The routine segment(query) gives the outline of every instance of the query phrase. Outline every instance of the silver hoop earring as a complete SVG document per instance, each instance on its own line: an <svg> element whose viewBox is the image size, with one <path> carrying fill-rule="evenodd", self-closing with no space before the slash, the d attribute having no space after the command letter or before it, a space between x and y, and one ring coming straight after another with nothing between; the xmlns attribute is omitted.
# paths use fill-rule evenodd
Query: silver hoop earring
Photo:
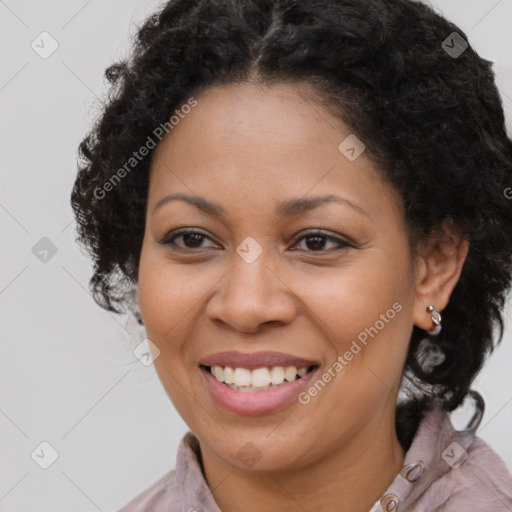
<svg viewBox="0 0 512 512"><path fill-rule="evenodd" d="M435 306L431 305L430 305L426 308L427 312L431 313L432 318L432 322L434 326L435 327L431 330L427 330L427 333L432 336L435 336L439 334L442 328L441 321L441 316L439 312Z"/></svg>

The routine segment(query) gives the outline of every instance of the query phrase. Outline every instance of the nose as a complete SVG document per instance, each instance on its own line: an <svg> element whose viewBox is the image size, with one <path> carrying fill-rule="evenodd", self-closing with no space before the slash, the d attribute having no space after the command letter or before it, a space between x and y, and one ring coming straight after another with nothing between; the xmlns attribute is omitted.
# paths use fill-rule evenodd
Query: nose
<svg viewBox="0 0 512 512"><path fill-rule="evenodd" d="M233 267L220 281L206 308L206 313L211 320L223 322L239 332L254 333L261 329L260 325L274 322L281 324L287 324L292 322L296 315L298 301L294 300L292 283L284 281L276 265L270 267L268 258L264 257L265 251L261 256L250 264L237 256Z"/></svg>

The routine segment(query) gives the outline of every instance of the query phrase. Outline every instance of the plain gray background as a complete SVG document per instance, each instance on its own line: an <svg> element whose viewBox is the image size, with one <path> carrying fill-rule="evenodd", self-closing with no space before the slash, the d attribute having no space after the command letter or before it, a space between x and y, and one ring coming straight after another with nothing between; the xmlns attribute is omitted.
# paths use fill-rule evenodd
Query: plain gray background
<svg viewBox="0 0 512 512"><path fill-rule="evenodd" d="M0 288L1 341L0 348L0 436L1 450L0 481L0 511L33 512L115 511L173 467L177 446L186 429L166 395L152 366L144 367L131 351L146 336L126 318L111 315L97 306L87 290L92 266L74 241L75 224L68 199L76 173L76 149L97 114L106 85L102 75L107 66L127 53L137 25L163 2L135 0L70 0L64 1L0 0L0 43L2 50L0 77L0 135L1 161L0 218L2 237ZM507 116L509 131L512 124L512 0L438 0L432 4L464 30L478 53L493 61ZM474 386L486 399L487 409L478 434L498 452L512 471L512 378L509 370L512 359L512 331L509 305L507 310L508 324L502 346L492 356ZM58 44L57 50L44 60L30 45L47 31ZM46 440L59 454L49 469L43 469L33 460L51 456L51 449L39 445ZM41 247L50 251L41 262ZM52 48L47 35L44 49Z"/></svg>

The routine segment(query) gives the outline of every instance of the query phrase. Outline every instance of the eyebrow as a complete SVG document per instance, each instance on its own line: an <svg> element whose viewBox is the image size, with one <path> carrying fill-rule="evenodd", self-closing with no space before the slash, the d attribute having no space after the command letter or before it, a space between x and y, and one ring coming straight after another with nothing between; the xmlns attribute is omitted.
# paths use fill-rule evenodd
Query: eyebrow
<svg viewBox="0 0 512 512"><path fill-rule="evenodd" d="M296 216L311 210L322 204L333 202L346 205L351 207L364 215L368 215L360 207L347 199L338 195L332 194L322 196L317 196L306 198L298 198L285 201L279 204L276 209L276 215L284 217ZM173 193L161 199L154 207L153 213L165 204L174 200L182 200L194 206L207 214L220 217L224 217L226 213L225 209L220 205L216 203L199 196L193 196L180 193Z"/></svg>

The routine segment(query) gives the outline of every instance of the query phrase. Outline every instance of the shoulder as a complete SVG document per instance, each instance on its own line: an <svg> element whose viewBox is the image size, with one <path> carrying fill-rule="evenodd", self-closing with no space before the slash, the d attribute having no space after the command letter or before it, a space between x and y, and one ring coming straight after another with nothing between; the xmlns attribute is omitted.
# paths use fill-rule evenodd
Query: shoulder
<svg viewBox="0 0 512 512"><path fill-rule="evenodd" d="M479 512L483 510L491 510L495 512L512 512L512 476L502 459L487 443L477 436L469 435L472 437L470 446L466 450L454 444L452 450L461 451L460 459L465 459L460 466L451 468L448 472L432 484L431 492L446 496L446 500L441 511L446 512L453 512L462 510Z"/></svg>
<svg viewBox="0 0 512 512"><path fill-rule="evenodd" d="M385 498L391 499L410 512L480 512L484 511L503 512L512 512L512 476L502 459L488 444L476 435L477 424L469 430L458 431L454 429L448 414L439 408L434 408L425 414L416 432L411 445L405 456L404 466L392 485L387 489ZM381 511L378 502L372 512Z"/></svg>
<svg viewBox="0 0 512 512"><path fill-rule="evenodd" d="M201 503L203 510L219 512L207 483L202 472L200 460L200 447L197 439L190 430L183 437L178 445L175 468L164 475L152 485L139 494L117 512L182 512L182 510L195 510L191 504Z"/></svg>
<svg viewBox="0 0 512 512"><path fill-rule="evenodd" d="M145 512L149 511L156 512L177 512L181 511L181 507L180 500L176 478L176 471L173 469L162 477L149 487L143 491L117 512Z"/></svg>

